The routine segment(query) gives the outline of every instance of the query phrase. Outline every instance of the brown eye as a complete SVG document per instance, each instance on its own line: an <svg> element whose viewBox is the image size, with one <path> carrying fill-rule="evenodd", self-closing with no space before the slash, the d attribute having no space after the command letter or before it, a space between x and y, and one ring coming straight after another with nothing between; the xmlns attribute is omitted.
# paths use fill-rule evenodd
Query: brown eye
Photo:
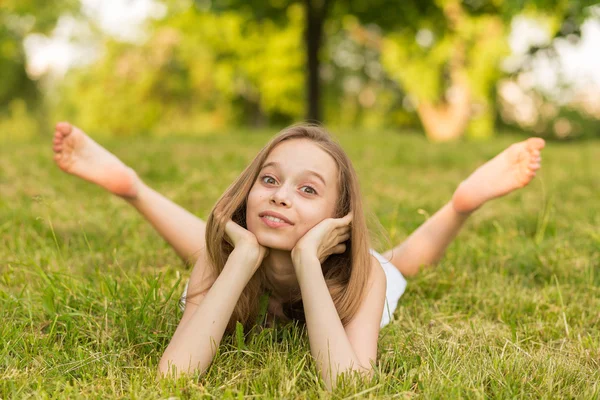
<svg viewBox="0 0 600 400"><path fill-rule="evenodd" d="M308 189L308 191L304 190L303 191L308 194L317 194L316 190L310 186L304 186L302 187Z"/></svg>
<svg viewBox="0 0 600 400"><path fill-rule="evenodd" d="M275 184L276 182L276 181L273 177L266 175L261 178L261 179L263 183L271 184Z"/></svg>

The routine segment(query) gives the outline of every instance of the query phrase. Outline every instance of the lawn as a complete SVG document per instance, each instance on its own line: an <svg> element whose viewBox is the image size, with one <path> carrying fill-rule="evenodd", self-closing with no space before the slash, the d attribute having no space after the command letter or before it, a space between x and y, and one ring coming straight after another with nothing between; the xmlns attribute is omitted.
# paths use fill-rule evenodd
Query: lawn
<svg viewBox="0 0 600 400"><path fill-rule="evenodd" d="M349 378L330 394L324 389L309 353L305 331L296 326L265 330L247 337L244 345L235 338L226 339L207 374L198 379L156 380L157 363L181 316L176 303L190 271L168 246L130 206L98 188L60 172L52 163L50 139L0 145L0 398L199 398L203 397L336 398L485 398L600 398L600 142L549 143L543 153L543 169L526 189L490 203L473 215L440 264L411 279L391 324L382 330L375 375L369 382ZM335 132L355 163L368 207L386 229L388 242L398 243L449 200L456 185L475 168L520 137L503 135L488 143L429 144L421 135L386 132ZM225 133L210 137L194 137L98 139L133 168L148 184L204 219L218 197L271 136L263 133ZM386 237L379 237L374 247L386 250Z"/></svg>

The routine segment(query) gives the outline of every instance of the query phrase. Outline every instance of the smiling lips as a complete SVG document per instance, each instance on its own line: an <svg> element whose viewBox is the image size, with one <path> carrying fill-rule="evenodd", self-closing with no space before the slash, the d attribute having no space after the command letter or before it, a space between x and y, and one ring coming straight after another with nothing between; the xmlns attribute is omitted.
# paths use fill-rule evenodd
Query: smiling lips
<svg viewBox="0 0 600 400"><path fill-rule="evenodd" d="M282 215L274 212L264 212L259 215L262 221L268 226L272 228L276 228L294 225L289 220Z"/></svg>

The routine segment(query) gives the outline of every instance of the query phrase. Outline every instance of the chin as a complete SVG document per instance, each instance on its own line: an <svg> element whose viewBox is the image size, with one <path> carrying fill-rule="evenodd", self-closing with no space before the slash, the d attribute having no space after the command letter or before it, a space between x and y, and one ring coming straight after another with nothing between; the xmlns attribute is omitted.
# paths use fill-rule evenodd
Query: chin
<svg viewBox="0 0 600 400"><path fill-rule="evenodd" d="M284 235L266 234L263 231L262 235L261 233L256 234L256 237L259 244L270 249L275 250L290 251L295 247L296 242L290 243L290 239L282 236Z"/></svg>

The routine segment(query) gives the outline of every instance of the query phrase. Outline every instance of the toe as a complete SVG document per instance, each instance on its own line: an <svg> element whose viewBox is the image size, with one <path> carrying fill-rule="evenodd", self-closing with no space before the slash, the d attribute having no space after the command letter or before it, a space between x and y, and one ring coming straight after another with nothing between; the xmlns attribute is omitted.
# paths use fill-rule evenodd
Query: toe
<svg viewBox="0 0 600 400"><path fill-rule="evenodd" d="M531 137L533 138L529 138L526 142L527 144L527 148L532 151L538 151L538 152L545 147L545 143L544 139L537 137Z"/></svg>
<svg viewBox="0 0 600 400"><path fill-rule="evenodd" d="M66 122L58 122L56 126L56 130L66 136L70 134L72 130L72 126L70 123Z"/></svg>
<svg viewBox="0 0 600 400"><path fill-rule="evenodd" d="M529 176L530 176L530 179L532 179L536 176L536 172L534 171L532 171Z"/></svg>
<svg viewBox="0 0 600 400"><path fill-rule="evenodd" d="M536 171L531 169L525 173L525 182L528 183L535 177L536 173Z"/></svg>
<svg viewBox="0 0 600 400"><path fill-rule="evenodd" d="M53 147L53 151L59 153L57 152L61 152L63 148L62 144L55 144Z"/></svg>

